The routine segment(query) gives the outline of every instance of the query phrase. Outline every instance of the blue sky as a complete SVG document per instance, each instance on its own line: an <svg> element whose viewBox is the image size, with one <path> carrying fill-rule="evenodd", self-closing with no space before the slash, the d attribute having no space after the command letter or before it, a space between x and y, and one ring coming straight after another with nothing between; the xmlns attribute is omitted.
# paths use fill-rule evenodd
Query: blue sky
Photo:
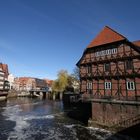
<svg viewBox="0 0 140 140"><path fill-rule="evenodd" d="M138 40L140 39L140 0L0 0L0 61L9 65L9 71L16 76L30 76L34 77L43 78L55 79L58 71L62 69L66 69L70 74L75 67L75 65L80 58L84 50L89 43L100 31L106 24L125 36L131 41Z"/></svg>

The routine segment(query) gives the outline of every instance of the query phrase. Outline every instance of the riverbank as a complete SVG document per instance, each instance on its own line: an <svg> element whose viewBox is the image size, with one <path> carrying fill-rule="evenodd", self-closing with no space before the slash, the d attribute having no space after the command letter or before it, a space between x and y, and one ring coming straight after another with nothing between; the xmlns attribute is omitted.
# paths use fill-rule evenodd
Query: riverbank
<svg viewBox="0 0 140 140"><path fill-rule="evenodd" d="M2 127L0 125L0 132L4 132L0 134L0 139L6 138L4 139L22 139L27 140L32 138L41 140L46 139L50 140L51 139L58 140L63 139L63 140L67 139L76 140L74 139L81 140L91 140L95 140L112 139L119 138L119 140L127 140L128 136L120 133L121 134L116 134L110 131L103 129L95 127L88 127L84 125L84 124L77 120L70 118L66 115L67 111L67 109L65 113L65 110L61 101L43 100L39 98L25 98L21 97L17 98L9 98L4 102L0 102L0 123L3 124Z"/></svg>
<svg viewBox="0 0 140 140"><path fill-rule="evenodd" d="M101 140L106 139L112 136L114 134L109 131L105 131L107 130L91 127L86 127L81 123L66 116L64 109L63 111L63 106L62 102L59 101L41 100L38 98L35 99L31 98L23 98L21 97L16 99L12 98L9 98L7 102L4 103L0 109L0 123L4 125L0 126L0 131L4 133L0 133L0 139L6 139L4 140L13 139L22 139L26 140L33 139L45 140L43 139L52 140L50 139L57 140L66 140L68 139L73 140L77 139L78 140L90 140ZM123 140L125 140L124 137L120 136Z"/></svg>
<svg viewBox="0 0 140 140"><path fill-rule="evenodd" d="M11 98L24 97L30 97L30 93L26 91L22 91L10 90L8 93L7 98Z"/></svg>

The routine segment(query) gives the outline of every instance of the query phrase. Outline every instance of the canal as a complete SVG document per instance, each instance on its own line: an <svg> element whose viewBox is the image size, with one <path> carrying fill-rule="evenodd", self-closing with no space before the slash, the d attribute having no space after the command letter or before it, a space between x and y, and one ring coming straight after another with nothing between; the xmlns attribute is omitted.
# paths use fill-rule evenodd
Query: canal
<svg viewBox="0 0 140 140"><path fill-rule="evenodd" d="M108 131L101 129L89 127L84 126L81 122L71 119L70 118L66 116L66 112L63 108L63 106L62 102L58 101L43 100L39 99L23 98L18 98L16 99L10 99L6 101L2 102L0 102L0 140L94 140L115 139L130 139L129 137L119 136L112 137L112 133Z"/></svg>

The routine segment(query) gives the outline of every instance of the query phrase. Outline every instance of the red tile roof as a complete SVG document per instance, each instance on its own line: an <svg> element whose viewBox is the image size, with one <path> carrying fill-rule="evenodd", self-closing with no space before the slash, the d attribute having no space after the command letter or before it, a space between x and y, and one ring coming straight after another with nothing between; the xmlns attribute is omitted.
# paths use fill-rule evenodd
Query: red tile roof
<svg viewBox="0 0 140 140"><path fill-rule="evenodd" d="M8 78L9 73L8 69L8 65L6 64L4 64L0 63L0 67L5 74L5 76L3 77Z"/></svg>
<svg viewBox="0 0 140 140"><path fill-rule="evenodd" d="M19 83L21 86L30 84L34 82L36 88L37 87L42 88L43 87L47 87L47 84L45 80L43 79L36 78L30 77L19 77L18 79L17 77L16 83Z"/></svg>
<svg viewBox="0 0 140 140"><path fill-rule="evenodd" d="M132 43L137 46L140 47L140 40L136 40L138 41L133 41Z"/></svg>
<svg viewBox="0 0 140 140"><path fill-rule="evenodd" d="M124 40L127 39L125 37L112 29L110 27L106 26L105 26L101 32L94 38L96 39L93 39L89 45L88 44L87 48L91 48L97 46L110 43Z"/></svg>
<svg viewBox="0 0 140 140"><path fill-rule="evenodd" d="M0 67L2 70L2 63L0 63Z"/></svg>
<svg viewBox="0 0 140 140"><path fill-rule="evenodd" d="M32 79L28 77L20 77L19 76L18 81L20 84L21 85L26 85L29 79Z"/></svg>
<svg viewBox="0 0 140 140"><path fill-rule="evenodd" d="M8 69L8 65L6 64L2 64L3 70L5 73L9 74Z"/></svg>
<svg viewBox="0 0 140 140"><path fill-rule="evenodd" d="M48 86L52 86L53 80L48 79L44 79L45 81L48 85Z"/></svg>

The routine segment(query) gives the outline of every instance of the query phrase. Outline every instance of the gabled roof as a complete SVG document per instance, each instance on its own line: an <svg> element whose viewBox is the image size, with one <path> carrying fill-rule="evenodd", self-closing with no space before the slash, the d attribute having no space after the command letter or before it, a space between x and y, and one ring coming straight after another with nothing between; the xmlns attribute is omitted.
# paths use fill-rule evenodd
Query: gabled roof
<svg viewBox="0 0 140 140"><path fill-rule="evenodd" d="M52 86L53 80L48 79L44 79L45 81L48 85L48 86Z"/></svg>
<svg viewBox="0 0 140 140"><path fill-rule="evenodd" d="M125 37L112 29L110 27L106 26L105 26L101 32L95 37L87 47L88 48L90 48L98 46L105 44L111 43L124 40L127 39Z"/></svg>
<svg viewBox="0 0 140 140"><path fill-rule="evenodd" d="M8 78L9 73L8 69L8 65L6 64L0 63L0 67L4 73L4 77L7 78Z"/></svg>
<svg viewBox="0 0 140 140"><path fill-rule="evenodd" d="M8 69L8 65L6 64L2 64L3 71L7 74L9 74Z"/></svg>
<svg viewBox="0 0 140 140"><path fill-rule="evenodd" d="M132 44L134 45L133 48L140 53L140 40L136 40L138 41L133 41Z"/></svg>
<svg viewBox="0 0 140 140"><path fill-rule="evenodd" d="M133 41L132 43L137 46L140 47L140 40L136 40L138 41Z"/></svg>

